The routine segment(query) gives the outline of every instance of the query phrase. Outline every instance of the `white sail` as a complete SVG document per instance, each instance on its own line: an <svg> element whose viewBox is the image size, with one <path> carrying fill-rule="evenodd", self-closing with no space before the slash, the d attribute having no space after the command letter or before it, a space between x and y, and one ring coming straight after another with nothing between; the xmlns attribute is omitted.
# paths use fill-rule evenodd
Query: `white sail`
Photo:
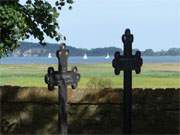
<svg viewBox="0 0 180 135"><path fill-rule="evenodd" d="M107 53L107 57L106 55L105 59L109 59L110 57L109 53Z"/></svg>
<svg viewBox="0 0 180 135"><path fill-rule="evenodd" d="M88 59L86 52L83 57L83 59Z"/></svg>
<svg viewBox="0 0 180 135"><path fill-rule="evenodd" d="M52 56L50 52L48 55L48 58L52 58Z"/></svg>

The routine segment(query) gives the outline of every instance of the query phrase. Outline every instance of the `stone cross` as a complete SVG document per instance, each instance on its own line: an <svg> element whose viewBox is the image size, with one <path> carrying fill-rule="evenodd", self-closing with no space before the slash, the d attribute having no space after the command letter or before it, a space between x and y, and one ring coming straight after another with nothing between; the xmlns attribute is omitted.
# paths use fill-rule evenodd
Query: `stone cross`
<svg viewBox="0 0 180 135"><path fill-rule="evenodd" d="M53 90L55 86L58 86L59 89L58 92L59 109L58 116L59 125L58 126L59 132L63 135L67 135L67 131L68 127L67 122L67 85L71 85L71 86L74 90L77 86L78 82L80 79L80 75L77 71L77 67L73 67L71 71L69 71L67 70L68 64L67 60L68 62L69 51L64 43L63 42L60 46L60 50L57 51L56 55L58 59L58 71L54 71L54 69L55 68L51 67L48 68L48 72L45 76L45 82L48 86L49 91L50 90Z"/></svg>
<svg viewBox="0 0 180 135"><path fill-rule="evenodd" d="M141 67L143 63L143 61L141 57L141 52L139 51L137 51L135 55L132 55L132 48L133 36L130 31L130 29L126 29L125 32L122 37L122 41L124 45L124 55L120 55L120 52L115 52L114 57L115 57L112 62L112 65L114 69L115 75L119 75L121 70L125 71L124 72L124 82L123 101L123 133L126 134L131 134L131 126L132 104L132 70L135 70L136 74L139 74L141 71Z"/></svg>

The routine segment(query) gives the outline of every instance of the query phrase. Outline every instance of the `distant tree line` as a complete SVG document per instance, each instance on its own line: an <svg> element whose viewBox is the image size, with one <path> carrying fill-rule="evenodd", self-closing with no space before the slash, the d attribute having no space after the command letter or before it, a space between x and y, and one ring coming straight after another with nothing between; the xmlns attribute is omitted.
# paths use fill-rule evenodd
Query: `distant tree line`
<svg viewBox="0 0 180 135"><path fill-rule="evenodd" d="M165 56L163 55L175 56L180 55L180 48L171 48L166 51L163 50L154 52L152 49L147 49L144 51L142 51L142 54L148 56Z"/></svg>
<svg viewBox="0 0 180 135"><path fill-rule="evenodd" d="M59 48L58 44L48 44L47 42L47 46L39 46L38 43L22 42L20 47L18 48L12 53L9 55L20 56L47 56L49 52L50 53L53 55L55 55L55 53L58 49ZM95 48L89 50L87 49L79 48L68 46L68 50L69 49L71 53L69 54L72 56L82 56L86 53L89 56L106 56L107 54L107 53L111 56L113 56L115 51L120 51L121 55L123 53L122 50L122 49L114 47ZM167 50L155 51L151 50L153 49L146 49L145 51L141 51L142 55L145 56L180 56L180 48L171 48ZM135 52L139 49L133 49L133 54L135 54Z"/></svg>

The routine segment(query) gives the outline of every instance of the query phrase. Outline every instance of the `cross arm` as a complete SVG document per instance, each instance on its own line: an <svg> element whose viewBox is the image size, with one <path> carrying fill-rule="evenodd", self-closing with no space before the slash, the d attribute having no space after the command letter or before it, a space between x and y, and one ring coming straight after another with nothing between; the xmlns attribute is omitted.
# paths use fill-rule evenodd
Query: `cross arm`
<svg viewBox="0 0 180 135"><path fill-rule="evenodd" d="M120 55L120 52L116 52L114 57L115 57L112 62L112 65L114 69L115 74L118 75L119 75L120 71L123 70L123 71L127 69L131 70L135 70L137 74L139 74L141 70L140 68L141 68L143 60L142 62L142 60L140 51L137 51L135 55L130 55L132 56L128 57L124 55Z"/></svg>
<svg viewBox="0 0 180 135"><path fill-rule="evenodd" d="M48 69L48 73L45 76L45 81L48 86L49 91L50 90L53 90L55 86L60 86L64 84L67 85L72 85L70 86L74 89L77 87L78 83L78 82L80 79L80 74L78 72L76 67L73 67L71 71L64 72L54 71L54 68L53 67L49 67Z"/></svg>

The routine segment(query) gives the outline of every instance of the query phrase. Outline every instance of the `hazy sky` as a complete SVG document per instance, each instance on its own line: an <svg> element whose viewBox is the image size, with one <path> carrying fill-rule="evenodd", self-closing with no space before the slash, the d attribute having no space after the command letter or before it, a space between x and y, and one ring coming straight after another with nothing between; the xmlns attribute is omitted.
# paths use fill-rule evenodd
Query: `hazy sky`
<svg viewBox="0 0 180 135"><path fill-rule="evenodd" d="M142 50L149 48L156 50L167 49L173 47L180 47L180 0L75 0L72 11L66 8L62 10L59 19L60 26L60 30L67 38L66 44L77 47L86 48L108 47L111 46L122 47L121 36L124 32L125 28L130 28L134 35L134 39L133 48L138 48ZM55 43L55 41L47 37L46 41ZM32 38L29 41L35 42ZM54 2L54 0L50 0L48 1ZM26 0L21 0L22 3Z"/></svg>

